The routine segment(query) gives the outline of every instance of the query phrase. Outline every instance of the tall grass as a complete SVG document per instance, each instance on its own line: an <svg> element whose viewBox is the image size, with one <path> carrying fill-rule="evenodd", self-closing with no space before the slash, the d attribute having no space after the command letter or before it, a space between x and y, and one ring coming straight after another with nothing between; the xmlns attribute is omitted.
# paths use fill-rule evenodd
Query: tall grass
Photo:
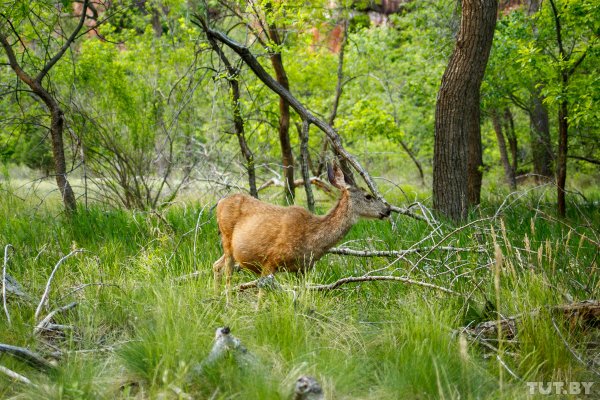
<svg viewBox="0 0 600 400"><path fill-rule="evenodd" d="M0 342L27 347L47 356L58 350L62 353L55 372L41 373L6 355L0 355L0 364L30 378L35 386L19 384L0 374L0 398L46 399L183 398L185 393L195 398L232 399L289 399L294 382L302 373L316 376L330 399L429 399L530 398L527 381L592 381L598 378L573 355L573 351L588 359L592 330L554 317L542 307L598 297L600 281L597 272L599 210L586 202L571 203L572 214L565 221L554 221L551 201L539 190L532 190L514 202L506 201L499 213L498 208L506 197L488 198L471 217L472 224L439 241L456 228L447 223L435 234L427 224L404 217L397 218L395 231L387 221L360 221L346 238L348 247L404 250L425 239L418 247L441 245L480 248L484 251L418 253L404 260L326 255L313 270L301 276L281 274L276 277L285 290L269 292L259 308L253 291L233 295L231 305L213 291L211 264L221 255L215 220L205 205L175 206L157 213L120 211L94 206L69 220L53 205L38 207L5 194L0 203L0 243L14 245L7 271L23 284L33 301L8 298L12 324L0 316ZM64 337L33 335L34 312L49 275L56 262L75 247L88 250L64 262L53 280L47 311L72 301L78 302L76 309L56 317L56 323L74 326ZM456 329L470 324L523 313L515 340L500 340L495 352L458 334ZM359 275L378 269L378 274L406 275L463 293L457 297L421 287L387 282L374 282L346 285L332 292L307 291L306 283L329 283L346 276ZM200 373L194 369L210 352L215 328L228 325L256 360L245 366L228 357ZM255 278L244 271L234 274L235 284ZM179 278L195 272L195 277Z"/></svg>

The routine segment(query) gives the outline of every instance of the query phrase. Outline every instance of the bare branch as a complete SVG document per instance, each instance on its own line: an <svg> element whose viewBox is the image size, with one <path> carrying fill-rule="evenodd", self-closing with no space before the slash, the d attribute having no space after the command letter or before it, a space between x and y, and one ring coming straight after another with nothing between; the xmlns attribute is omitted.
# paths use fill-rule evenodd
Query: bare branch
<svg viewBox="0 0 600 400"><path fill-rule="evenodd" d="M22 383L28 385L33 385L33 384L29 379L24 376L13 371L1 365L0 366L0 372L1 372L6 375L10 378L14 380Z"/></svg>
<svg viewBox="0 0 600 400"><path fill-rule="evenodd" d="M88 6L88 0L84 0L80 19L78 25L54 57L49 60L35 78L36 81L41 83L42 80L56 63L60 59L76 38L79 32L83 26L86 17Z"/></svg>
<svg viewBox="0 0 600 400"><path fill-rule="evenodd" d="M365 275L357 277L350 277L342 278L335 282L330 284L316 285L308 285L304 287L308 290L321 291L336 289L344 284L356 282L383 281L394 281L426 287L459 296L463 296L463 294L457 292L440 286L403 277L395 276L374 276ZM275 280L273 276L269 275L269 276L260 278L239 285L233 290L237 291L241 291L252 288L269 286L275 288L280 288L280 286Z"/></svg>
<svg viewBox="0 0 600 400"><path fill-rule="evenodd" d="M46 329L52 319L56 314L65 312L77 306L78 304L77 302L73 302L54 310L47 315L34 329L33 333L36 334L40 332L42 330Z"/></svg>
<svg viewBox="0 0 600 400"><path fill-rule="evenodd" d="M83 249L77 249L72 251L67 255L63 257L58 261L50 275L47 282L45 289L35 313L34 318L37 321L40 313L49 295L50 287L52 281L56 272L62 263L67 259L72 256L85 251L87 251Z"/></svg>
<svg viewBox="0 0 600 400"><path fill-rule="evenodd" d="M3 305L9 327L11 324L11 320L7 305L6 284L6 270L8 262L8 253L9 249L14 247L10 243L5 246L4 256L4 260L2 272L2 287Z"/></svg>
<svg viewBox="0 0 600 400"><path fill-rule="evenodd" d="M233 50L250 68L255 74L264 84L281 97L285 99L294 110L305 120L310 124L314 124L328 136L335 151L342 159L347 161L361 176L373 194L379 199L387 203L379 191L368 173L353 155L352 155L344 148L340 137L333 127L315 116L287 90L279 83L274 79L269 74L252 54L248 48L240 44L221 32L207 27L206 32L207 35L223 43ZM196 14L196 17L203 25L207 25L203 17Z"/></svg>
<svg viewBox="0 0 600 400"><path fill-rule="evenodd" d="M54 366L39 355L25 348L4 344L0 343L0 353L6 353L18 358L24 361L31 366L39 370L45 371L54 369Z"/></svg>
<svg viewBox="0 0 600 400"><path fill-rule="evenodd" d="M458 296L464 296L460 293L444 287L425 282L419 281L404 277L383 275L385 276L368 276L350 277L342 278L330 284L307 286L307 289L311 290L320 291L331 290L336 289L344 284L358 282L381 281L394 281L421 286L441 291L450 294Z"/></svg>
<svg viewBox="0 0 600 400"><path fill-rule="evenodd" d="M441 247L427 247L403 250L380 251L360 250L356 250L348 248L332 248L328 250L328 253L340 255L348 255L362 257L403 257L410 254L417 254L431 251L431 250L451 252L474 252L481 253L486 251L482 248L464 248L449 246L443 246Z"/></svg>

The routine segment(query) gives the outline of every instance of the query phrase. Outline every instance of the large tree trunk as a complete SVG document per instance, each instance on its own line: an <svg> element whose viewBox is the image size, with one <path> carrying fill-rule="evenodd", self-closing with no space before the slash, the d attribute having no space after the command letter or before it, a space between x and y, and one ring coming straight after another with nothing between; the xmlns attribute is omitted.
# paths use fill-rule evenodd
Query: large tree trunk
<svg viewBox="0 0 600 400"><path fill-rule="evenodd" d="M497 0L463 0L461 23L455 48L443 77L437 101L436 109L433 178L433 196L434 208L454 220L459 220L466 217L469 204L478 204L481 184L481 141L479 119L479 93L492 42L496 19L497 7Z"/></svg>
<svg viewBox="0 0 600 400"><path fill-rule="evenodd" d="M500 154L501 161L504 169L507 182L512 190L516 189L515 173L511 164L509 160L505 137L502 126L503 126L499 115L497 110L493 110L491 114L493 127L496 134L497 141Z"/></svg>
<svg viewBox="0 0 600 400"><path fill-rule="evenodd" d="M88 8L88 0L84 0L81 13L78 24L71 34L64 42L56 54L52 57L47 53L47 60L36 76L34 77L25 72L19 63L13 49L4 33L0 30L0 42L6 53L11 67L19 79L30 87L33 93L42 100L48 108L51 118L51 123L50 132L56 179L63 201L67 213L72 214L76 212L76 200L71 186L67 178L66 163L63 140L64 120L64 116L63 112L55 98L43 87L42 83L44 78L70 47L75 40L84 25ZM15 36L19 36L13 25L7 19Z"/></svg>
<svg viewBox="0 0 600 400"><path fill-rule="evenodd" d="M295 196L294 173L294 162L289 133L290 119L290 108L288 103L284 98L280 96L279 103L280 116L279 117L279 138L281 147L283 170L284 173L286 204L293 204ZM281 84L285 89L289 91L289 82L283 64L281 53L278 51L271 55L270 59L275 72L277 82ZM282 45L281 44L277 28L273 25L269 25L269 36L276 46Z"/></svg>

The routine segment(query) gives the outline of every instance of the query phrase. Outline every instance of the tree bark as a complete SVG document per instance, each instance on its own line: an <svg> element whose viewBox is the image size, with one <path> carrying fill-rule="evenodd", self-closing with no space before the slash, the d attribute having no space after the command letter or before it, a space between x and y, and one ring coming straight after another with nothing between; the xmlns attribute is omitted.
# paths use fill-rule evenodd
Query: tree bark
<svg viewBox="0 0 600 400"><path fill-rule="evenodd" d="M283 169L285 185L286 204L293 204L295 196L294 175L294 164L293 153L291 147L289 132L290 120L290 109L289 104L284 97L280 96L279 103L279 109L280 113L279 120L279 137L281 148ZM289 81L283 65L281 52L279 50L271 54L270 59L275 72L277 82L289 92ZM276 46L280 46L281 44L277 28L273 23L269 27L269 38Z"/></svg>
<svg viewBox="0 0 600 400"><path fill-rule="evenodd" d="M497 0L463 0L461 22L455 48L443 77L437 100L436 109L433 178L433 200L435 209L454 220L460 220L466 217L469 204L478 204L481 185L481 140L479 120L479 92L491 47L496 20Z"/></svg>
<svg viewBox="0 0 600 400"><path fill-rule="evenodd" d="M533 165L533 171L536 176L536 181L541 182L549 179L553 176L552 165L554 157L551 141L550 133L548 112L542 101L540 90L536 89L531 98L532 103L532 107L529 113L530 119L531 144Z"/></svg>

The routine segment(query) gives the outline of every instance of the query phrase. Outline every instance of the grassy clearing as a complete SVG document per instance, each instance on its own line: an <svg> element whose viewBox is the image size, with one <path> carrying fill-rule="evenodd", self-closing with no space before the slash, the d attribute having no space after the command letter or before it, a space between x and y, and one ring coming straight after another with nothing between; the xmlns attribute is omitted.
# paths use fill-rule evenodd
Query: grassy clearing
<svg viewBox="0 0 600 400"><path fill-rule="evenodd" d="M173 206L161 214L108 210L95 206L69 221L53 206L34 207L5 193L1 200L0 243L16 247L7 268L33 298L30 302L9 297L10 326L4 315L0 319L0 342L26 347L48 356L59 349L63 354L54 373L42 374L10 356L0 355L0 364L33 380L35 387L15 383L0 374L0 397L25 399L184 398L183 392L200 399L289 399L295 380L302 374L314 375L323 385L327 398L347 399L464 398L531 398L526 381L598 381L598 377L571 352L592 359L597 331L557 319L545 311L519 319L517 338L496 343L495 352L452 332L458 327L573 301L598 298L600 283L597 260L600 213L591 201L571 204L572 213L566 221L554 221L552 200L540 189L524 193L515 203L511 196L497 212L505 196L491 197L471 217L471 225L458 230L446 223L436 235L426 223L399 216L396 231L385 221L362 221L350 231L347 245L363 249L407 249L424 239L417 247L433 246L482 247L485 252L436 252L415 254L403 260L326 255L306 276L281 274L276 277L286 290L269 293L260 309L255 311L256 295L251 290L234 296L229 307L213 291L211 264L221 255L215 221L204 205ZM52 284L47 311L76 300L78 307L55 318L56 323L74 326L63 338L33 335L35 309L56 261L76 247L88 250L63 262ZM258 361L244 368L228 358L199 374L193 369L210 352L215 328L227 325ZM465 296L455 296L416 286L386 282L350 284L329 292L306 291L306 283L329 283L346 276L359 275L378 269L378 274L405 275L461 292ZM254 276L241 271L233 277L236 283L252 280ZM199 270L198 279L176 279Z"/></svg>

